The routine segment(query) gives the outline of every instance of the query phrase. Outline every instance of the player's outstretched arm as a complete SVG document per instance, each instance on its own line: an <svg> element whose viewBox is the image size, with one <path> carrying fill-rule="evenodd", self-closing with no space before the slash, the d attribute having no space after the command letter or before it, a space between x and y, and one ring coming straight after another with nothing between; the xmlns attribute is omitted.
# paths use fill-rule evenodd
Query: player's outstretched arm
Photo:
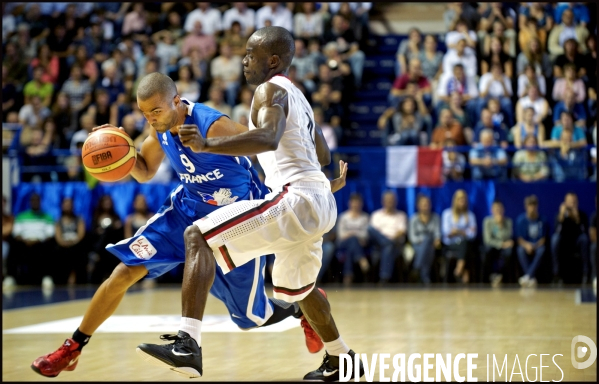
<svg viewBox="0 0 599 384"><path fill-rule="evenodd" d="M256 89L254 96L254 107L250 116L258 129L231 136L203 139L197 135L197 128L193 126L182 126L179 131L179 136L183 145L189 147L195 152L206 152L236 156L250 156L269 151L276 150L285 129L286 119L287 93L283 88L271 83L264 83Z"/></svg>
<svg viewBox="0 0 599 384"><path fill-rule="evenodd" d="M335 179L330 181L331 186L331 190L333 193L336 192L345 186L346 182L346 178L348 167L347 163L340 159L339 164L340 175L339 177Z"/></svg>
<svg viewBox="0 0 599 384"><path fill-rule="evenodd" d="M142 144L141 152L137 154L137 158L135 166L131 172L131 176L141 183L147 182L152 179L158 170L165 156L164 152L157 138L155 130L150 127L150 132L148 136ZM108 124L101 125L103 126L93 128L93 131L106 128L117 128L115 126ZM118 127L121 130L125 130L121 127Z"/></svg>

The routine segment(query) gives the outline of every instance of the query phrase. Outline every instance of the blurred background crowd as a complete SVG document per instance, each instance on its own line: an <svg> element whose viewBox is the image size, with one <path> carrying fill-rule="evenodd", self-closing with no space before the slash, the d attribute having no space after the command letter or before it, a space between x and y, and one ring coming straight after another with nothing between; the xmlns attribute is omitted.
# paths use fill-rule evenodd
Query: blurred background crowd
<svg viewBox="0 0 599 384"><path fill-rule="evenodd" d="M156 70L172 77L181 96L217 109L246 126L254 88L243 81L241 64L247 39L254 30L270 25L285 27L294 34L296 52L288 76L305 94L332 151L356 145L357 128L376 138L376 146L419 146L443 150L444 181L484 180L524 183L596 180L597 25L596 3L445 3L445 33L427 33L416 25L394 45L394 63L382 101L369 101L377 112L372 123L356 123L356 100L367 98L372 77L365 69L380 50L368 22L378 3L16 3L3 3L2 37L3 153L17 158L22 170L19 182L56 182L87 181L92 189L97 183L81 166L80 149L92 127L107 123L123 127L139 147L148 134L148 125L136 104L136 87L141 77ZM538 212L538 196L527 196L522 214L513 220L505 216L501 202L494 203L482 228L476 228L477 219L469 209L467 192L459 189L443 214L431 212L430 199L423 195L416 200L412 217L397 209L397 198L392 190L383 195L380 209L368 214L362 210L362 197L356 193L349 198L349 210L340 214L336 229L325 240L321 281L367 282L489 282L495 285L507 280L531 287L539 280L558 283L575 279L585 283L595 277L596 215L579 209L576 193L566 194L558 212ZM90 225L73 213L71 199L62 200L60 219L42 213L39 195L31 194L28 210L11 215L9 207L3 205L3 246L4 274L23 284L37 284L44 275L46 283L100 283L118 262L102 246L131 235L152 215L142 194L136 196L126 220L115 213L111 196L99 198ZM38 250L51 248L72 270L52 267ZM152 183L169 183L177 180L166 159ZM575 267L568 259L573 248L579 259Z"/></svg>

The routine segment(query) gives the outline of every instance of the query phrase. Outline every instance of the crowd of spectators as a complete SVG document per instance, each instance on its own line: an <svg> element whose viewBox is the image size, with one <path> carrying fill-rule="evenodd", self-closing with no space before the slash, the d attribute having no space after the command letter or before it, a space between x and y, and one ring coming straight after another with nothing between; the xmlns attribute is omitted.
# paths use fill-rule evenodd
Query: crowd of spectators
<svg viewBox="0 0 599 384"><path fill-rule="evenodd" d="M348 210L340 214L336 227L323 241L323 265L318 279L341 282L348 285L356 280L356 274L360 274L359 281L376 282L382 286L392 282L416 282L427 285L435 282L488 283L495 287L506 281L527 288L537 286L538 280L558 286L564 283L587 283L596 278L596 211L590 217L578 207L578 196L572 192L566 193L554 220L540 213L538 196L531 195L524 198L522 214L512 218L505 216L502 201L494 201L487 216L482 218L482 228L477 227L477 217L469 207L469 196L465 190L459 189L454 193L451 205L438 214L432 210L430 197L424 194L417 196L414 214L409 219L406 213L398 210L395 192L390 190L383 193L381 208L369 214L363 211L362 196L356 193L351 195Z"/></svg>
<svg viewBox="0 0 599 384"><path fill-rule="evenodd" d="M481 179L515 180L529 182L549 179L557 181L596 179L596 148L596 130L597 82L596 20L592 20L587 3L448 3L444 16L446 33L439 35L424 33L413 27L397 48L396 77L388 97L389 107L379 118L378 127L382 131L382 145L424 145L451 151L459 151L463 155L443 154L446 180ZM444 50L438 48L438 41L443 41Z"/></svg>
<svg viewBox="0 0 599 384"><path fill-rule="evenodd" d="M287 28L295 36L297 52L289 72L290 79L303 90L311 103L322 110L321 122L328 127L327 137L333 147L341 138L341 126L347 123L348 101L361 85L365 56L361 47L368 38L368 16L372 3L207 3L3 3L3 71L3 123L21 124L18 150L24 166L64 166L60 172L41 171L23 174L23 181L78 180L82 175L65 170L79 160L77 153L91 127L107 123L124 127L134 140L147 134L148 127L136 104L136 89L141 76L157 70L172 77L181 96L193 102L201 102L226 114L244 125L248 123L249 104L255 87L246 85L242 77L242 60L247 39L255 29L271 25ZM65 156L52 156L58 152Z"/></svg>

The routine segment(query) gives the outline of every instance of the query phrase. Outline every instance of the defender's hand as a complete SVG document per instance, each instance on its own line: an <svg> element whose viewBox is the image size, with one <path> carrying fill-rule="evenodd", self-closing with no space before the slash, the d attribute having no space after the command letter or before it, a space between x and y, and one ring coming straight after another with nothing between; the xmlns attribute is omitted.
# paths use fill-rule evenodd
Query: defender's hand
<svg viewBox="0 0 599 384"><path fill-rule="evenodd" d="M179 129L179 137L183 146L191 148L190 149L197 153L202 152L205 147L206 141L201 135L197 126L198 125L182 125Z"/></svg>
<svg viewBox="0 0 599 384"><path fill-rule="evenodd" d="M345 186L346 184L346 178L348 166L347 163L342 160L339 161L340 169L340 174L339 178L337 178L331 181L331 190L333 193L339 190Z"/></svg>

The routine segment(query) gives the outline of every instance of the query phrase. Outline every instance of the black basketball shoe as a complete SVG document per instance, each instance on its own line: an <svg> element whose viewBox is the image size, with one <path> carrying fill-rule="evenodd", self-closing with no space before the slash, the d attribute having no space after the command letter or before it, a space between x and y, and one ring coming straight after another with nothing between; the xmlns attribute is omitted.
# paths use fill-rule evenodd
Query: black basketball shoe
<svg viewBox="0 0 599 384"><path fill-rule="evenodd" d="M194 378L201 377L203 373L201 348L193 338L186 332L179 331L177 335L163 335L159 337L163 340L174 340L174 343L161 345L151 344L140 344L136 350L145 360L153 364L167 367L171 370L176 372L189 378Z"/></svg>
<svg viewBox="0 0 599 384"><path fill-rule="evenodd" d="M340 366L340 361L339 356L331 356L326 352L321 366L317 370L310 372L304 376L304 380L323 381L338 381L340 376L339 370ZM353 368L354 357L355 353L352 349L348 353L352 360L352 368ZM360 377L364 376L364 369L362 363L360 359ZM352 373L350 379L351 381L355 376L355 369L352 369Z"/></svg>

